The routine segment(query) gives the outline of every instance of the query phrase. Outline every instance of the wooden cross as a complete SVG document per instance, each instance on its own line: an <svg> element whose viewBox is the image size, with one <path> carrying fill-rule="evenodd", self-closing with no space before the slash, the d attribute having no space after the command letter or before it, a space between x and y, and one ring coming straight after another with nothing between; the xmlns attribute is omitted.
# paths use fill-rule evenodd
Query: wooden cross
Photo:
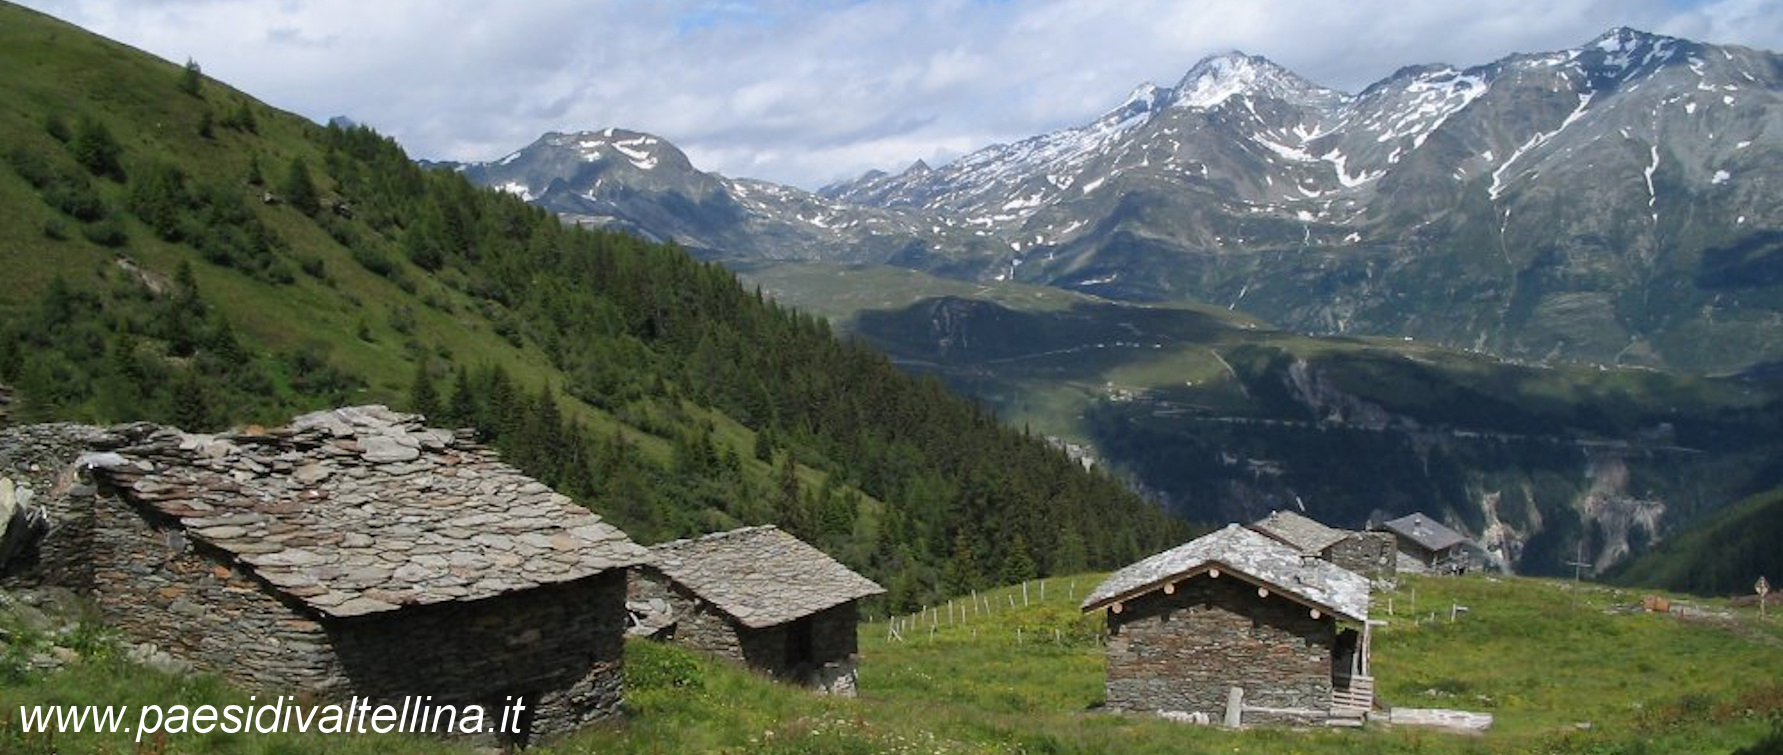
<svg viewBox="0 0 1783 755"><path fill-rule="evenodd" d="M1577 604L1577 594L1579 589L1583 571L1585 568L1593 566L1589 563L1584 561L1584 542L1580 541L1577 548L1577 555L1574 561L1566 562L1566 565L1573 566L1575 570L1572 603L1575 608Z"/></svg>

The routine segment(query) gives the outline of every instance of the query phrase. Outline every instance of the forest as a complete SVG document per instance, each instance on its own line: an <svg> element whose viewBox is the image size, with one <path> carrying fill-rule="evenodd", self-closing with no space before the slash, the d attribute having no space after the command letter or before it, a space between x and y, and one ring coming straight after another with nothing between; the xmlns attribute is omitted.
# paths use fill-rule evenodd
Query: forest
<svg viewBox="0 0 1783 755"><path fill-rule="evenodd" d="M569 227L514 197L474 187L453 172L420 168L394 141L364 127L306 124L190 79L191 67L168 79L157 106L197 111L193 136L233 158L197 164L142 137L118 136L92 113L51 109L5 156L44 217L39 245L101 250L110 264L58 266L47 285L11 304L0 324L0 380L16 389L12 421L164 421L195 432L282 422L297 412L380 397L442 425L473 427L510 461L650 542L745 524L777 523L884 583L895 608L1008 581L1119 565L1179 541L1189 529L1103 471L1089 469L930 379L911 378L870 348L837 338L825 322L747 291L724 267L696 261L678 248L618 233ZM212 296L202 282L223 280L266 297L303 297L369 273L400 291L382 302L342 294L360 310L350 333L311 332L286 344L257 339L243 325L255 310L234 296ZM415 323L439 314L492 332L513 349L544 354L547 372L461 355L450 334L423 336ZM337 356L354 339L398 354L411 375L407 390L391 397ZM145 248L172 250L173 269L151 270L130 255ZM260 137L269 125L298 135L297 143Z"/></svg>

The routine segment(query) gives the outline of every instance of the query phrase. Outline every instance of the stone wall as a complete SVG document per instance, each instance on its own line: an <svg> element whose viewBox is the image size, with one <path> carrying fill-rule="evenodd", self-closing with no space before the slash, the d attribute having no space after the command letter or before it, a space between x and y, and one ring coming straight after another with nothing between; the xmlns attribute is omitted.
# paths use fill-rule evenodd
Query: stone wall
<svg viewBox="0 0 1783 755"><path fill-rule="evenodd" d="M492 725L509 695L526 696L531 713L531 735L549 737L619 713L622 688L624 570L615 569L584 579L473 601L440 603L345 619L319 617L309 607L281 595L218 550L189 539L175 521L102 496L92 514L93 595L108 621L137 642L151 642L175 657L220 674L249 689L333 701L357 695L400 705L402 695L432 695L434 704L482 704Z"/></svg>
<svg viewBox="0 0 1783 755"><path fill-rule="evenodd" d="M539 737L572 731L588 723L618 714L622 691L625 572L617 568L588 578L474 601L440 603L327 622L326 629L337 651L344 681L356 694L392 699L407 695L432 695L436 703L484 705L492 717L509 696L524 697L531 712L531 733Z"/></svg>
<svg viewBox="0 0 1783 755"><path fill-rule="evenodd" d="M632 570L628 590L628 598L635 601L661 600L666 603L675 618L674 626L664 635L664 639L740 662L747 662L739 627L728 617L717 611L682 586L676 584L654 568L640 567Z"/></svg>
<svg viewBox="0 0 1783 755"><path fill-rule="evenodd" d="M1121 613L1108 612L1107 704L1110 709L1204 715L1215 721L1222 720L1230 687L1243 687L1246 707L1328 711L1332 692L1331 654L1336 632L1332 617L1311 618L1307 607L1274 594L1260 599L1254 585L1227 574L1217 579L1204 575L1177 583L1175 594L1166 596L1160 589L1126 602ZM1244 723L1303 720L1302 716L1247 712Z"/></svg>
<svg viewBox="0 0 1783 755"><path fill-rule="evenodd" d="M115 447L124 441L118 436L98 427L68 423L13 426L0 430L0 474L34 490L34 504L42 508L48 523L47 532L14 563L6 564L5 582L16 585L54 585L85 592L93 585L90 553L93 487L71 466L85 452Z"/></svg>
<svg viewBox="0 0 1783 755"><path fill-rule="evenodd" d="M93 578L91 591L107 622L137 643L151 643L170 654L255 691L330 695L339 674L323 628L308 611L275 596L259 580L214 549L191 540L177 522L166 517L146 516L111 496L101 496L91 512Z"/></svg>
<svg viewBox="0 0 1783 755"><path fill-rule="evenodd" d="M835 694L852 695L855 689L856 672L858 608L854 600L788 623L756 629L747 628L654 569L645 567L633 571L628 594L633 601L664 600L678 619L664 639L737 661L774 676ZM789 656L793 634L809 631L811 656L802 662Z"/></svg>
<svg viewBox="0 0 1783 755"><path fill-rule="evenodd" d="M1373 579L1391 579L1397 574L1397 538L1390 532L1351 532L1342 540L1327 549L1325 558L1340 567Z"/></svg>
<svg viewBox="0 0 1783 755"><path fill-rule="evenodd" d="M812 624L813 650L813 663L805 678L807 683L827 693L848 696L855 695L857 677L859 612L857 601L850 601L806 618Z"/></svg>

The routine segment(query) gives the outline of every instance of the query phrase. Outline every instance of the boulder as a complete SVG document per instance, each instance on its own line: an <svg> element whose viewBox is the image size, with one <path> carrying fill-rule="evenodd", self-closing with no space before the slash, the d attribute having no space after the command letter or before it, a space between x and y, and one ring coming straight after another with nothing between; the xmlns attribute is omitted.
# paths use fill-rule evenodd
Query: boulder
<svg viewBox="0 0 1783 755"><path fill-rule="evenodd" d="M0 477L0 573L4 573L8 564L29 549L48 529L47 516L39 509L31 504L35 494L30 487L15 484L10 478Z"/></svg>

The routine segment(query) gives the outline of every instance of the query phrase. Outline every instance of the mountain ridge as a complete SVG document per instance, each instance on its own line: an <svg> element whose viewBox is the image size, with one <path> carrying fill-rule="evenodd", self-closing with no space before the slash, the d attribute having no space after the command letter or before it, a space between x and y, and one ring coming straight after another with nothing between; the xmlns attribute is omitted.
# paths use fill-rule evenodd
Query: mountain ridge
<svg viewBox="0 0 1783 755"><path fill-rule="evenodd" d="M1619 27L1566 51L1513 54L1481 65L1413 64L1350 95L1321 86L1261 57L1233 52L1203 58L1172 87L1143 84L1119 105L1078 126L979 149L944 165L894 173L878 170L810 192L712 175L679 188L651 185L578 215L571 206L552 207L574 219L624 225L660 237L672 237L710 259L884 263L973 281L1020 280L1135 301L1190 299L1241 309L1301 333L1410 336L1533 362L1565 360L1724 373L1783 358L1782 247L1769 234L1783 225L1772 187L1782 174L1783 64L1774 52L1707 44ZM489 186L513 179L483 166L472 175Z"/></svg>

